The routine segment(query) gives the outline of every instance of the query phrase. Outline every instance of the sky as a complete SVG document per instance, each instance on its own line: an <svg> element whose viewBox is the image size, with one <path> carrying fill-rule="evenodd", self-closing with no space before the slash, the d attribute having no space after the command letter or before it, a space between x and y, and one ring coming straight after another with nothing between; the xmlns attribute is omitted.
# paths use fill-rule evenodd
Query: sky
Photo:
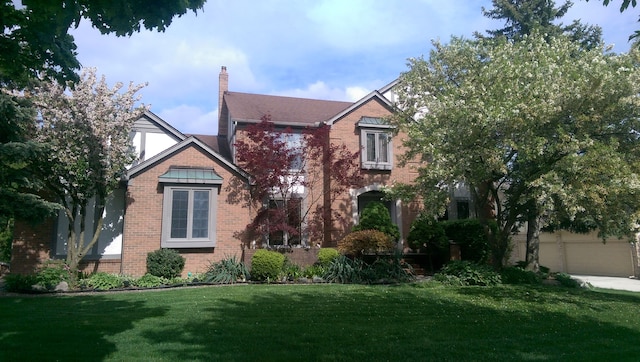
<svg viewBox="0 0 640 362"><path fill-rule="evenodd" d="M175 19L165 32L142 31L129 37L103 36L86 21L70 32L76 39L78 58L83 67L96 67L99 74L104 74L109 83L121 82L148 83L140 92L143 102L156 114L183 133L214 135L217 131L218 76L222 65L227 67L230 91L331 100L354 101L390 83L407 70L407 58L428 56L432 39L447 43L452 36L472 37L473 33L500 28L504 23L483 17L481 7L492 8L489 0L209 0L197 14L189 13ZM638 20L639 9L629 9L621 14L616 0L606 8L600 0L574 0L574 5L562 20L565 25L579 18L583 23L602 26L605 43L615 46L612 51L625 52L629 50L628 36L640 27Z"/></svg>

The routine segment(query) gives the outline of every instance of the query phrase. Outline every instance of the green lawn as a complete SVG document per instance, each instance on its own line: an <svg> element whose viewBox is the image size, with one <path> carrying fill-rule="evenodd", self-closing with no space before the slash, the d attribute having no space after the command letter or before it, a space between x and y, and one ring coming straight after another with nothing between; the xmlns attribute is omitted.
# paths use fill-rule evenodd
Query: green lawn
<svg viewBox="0 0 640 362"><path fill-rule="evenodd" d="M0 297L0 361L83 360L130 360L163 361L188 360L225 361L351 360L428 361L490 360L547 361L553 360L636 361L640 358L640 294L567 289L558 287L446 287L430 283L396 286L316 285L248 285L175 289L158 291L107 293L88 295Z"/></svg>

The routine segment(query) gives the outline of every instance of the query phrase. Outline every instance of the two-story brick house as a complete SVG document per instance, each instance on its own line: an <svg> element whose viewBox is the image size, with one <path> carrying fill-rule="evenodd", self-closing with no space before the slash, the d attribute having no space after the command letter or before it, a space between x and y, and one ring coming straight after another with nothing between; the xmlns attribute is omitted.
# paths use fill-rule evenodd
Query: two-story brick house
<svg viewBox="0 0 640 362"><path fill-rule="evenodd" d="M100 239L84 263L86 271L105 271L139 276L146 273L146 253L162 248L175 248L186 258L185 273L205 271L210 262L232 256L243 257L245 248L260 247L261 243L241 238L256 211L232 200L248 190L251 178L236 164L235 143L245 137L244 130L248 125L258 123L267 114L276 126L288 127L294 132L313 127L330 126L330 143L346 145L352 152L361 151L359 169L364 181L361 187L349 189L331 202L331 208L342 212L347 224L332 222L327 224L323 240L297 239L294 246L332 246L358 222L359 214L368 202L381 199L383 188L397 182L410 183L415 176L412 164L401 166L396 160L403 152L402 133L394 135L384 119L393 113L393 82L353 103L232 92L228 90L228 73L223 66L219 76L219 119L217 135L185 135L148 111L135 123L133 141L140 158L129 170L122 186L110 198ZM61 258L66 254L64 233L68 226L64 215L35 227L17 224L12 255L12 272L31 273L37 265L50 258ZM396 200L386 202L392 219L400 229L400 249L419 207L418 203L407 204ZM90 214L88 223L92 224L98 216ZM247 186L232 189L230 184Z"/></svg>

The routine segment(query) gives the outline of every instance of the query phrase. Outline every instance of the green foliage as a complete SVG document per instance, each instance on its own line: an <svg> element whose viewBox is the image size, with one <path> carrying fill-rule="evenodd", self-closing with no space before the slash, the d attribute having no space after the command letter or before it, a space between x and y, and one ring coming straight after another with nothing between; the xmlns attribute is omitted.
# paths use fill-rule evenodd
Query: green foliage
<svg viewBox="0 0 640 362"><path fill-rule="evenodd" d="M353 231L374 230L378 230L390 236L395 242L400 236L399 230L397 225L393 224L389 211L383 203L379 202L371 202L363 209L358 225L353 227Z"/></svg>
<svg viewBox="0 0 640 362"><path fill-rule="evenodd" d="M426 214L422 214L412 223L407 240L410 247L415 250L425 249L434 252L438 252L445 249L448 249L448 240L443 227L434 217Z"/></svg>
<svg viewBox="0 0 640 362"><path fill-rule="evenodd" d="M4 276L5 289L9 292L26 293L33 292L32 286L38 283L37 275L8 274Z"/></svg>
<svg viewBox="0 0 640 362"><path fill-rule="evenodd" d="M347 235L341 240L338 243L338 251L343 254L355 256L359 256L365 253L387 253L391 251L395 248L395 244L390 236L379 230L362 230L352 232Z"/></svg>
<svg viewBox="0 0 640 362"><path fill-rule="evenodd" d="M61 260L48 260L40 267L36 274L37 278L37 284L49 290L54 289L61 281L71 282L73 278L72 277L71 272L67 264Z"/></svg>
<svg viewBox="0 0 640 362"><path fill-rule="evenodd" d="M310 278L317 277L323 278L325 275L329 264L325 265L317 264L311 265L307 267L302 270L302 276L306 278ZM337 257L331 260L333 262ZM339 254L338 257L340 256Z"/></svg>
<svg viewBox="0 0 640 362"><path fill-rule="evenodd" d="M4 223L2 217L0 217L0 262L4 262L9 263L11 260L11 253L13 234L13 220L11 219L5 222Z"/></svg>
<svg viewBox="0 0 640 362"><path fill-rule="evenodd" d="M183 270L185 263L185 258L180 255L175 249L160 249L155 251L154 251L147 254L147 273L160 277L163 277L169 279L180 276Z"/></svg>
<svg viewBox="0 0 640 362"><path fill-rule="evenodd" d="M324 277L327 282L348 284L361 283L369 284L376 283L406 282L414 280L413 270L411 266L404 262L401 254L398 252L390 256L378 257L370 264L365 263L361 258L350 258L344 255L341 255L331 261L327 268Z"/></svg>
<svg viewBox="0 0 640 362"><path fill-rule="evenodd" d="M162 285L166 285L168 282L166 278L163 278L147 273L133 282L133 286L134 285L141 288L151 288L158 287Z"/></svg>
<svg viewBox="0 0 640 362"><path fill-rule="evenodd" d="M292 281L296 281L300 279L303 275L303 270L299 265L291 263L288 258L286 258L282 273L286 279L287 280Z"/></svg>
<svg viewBox="0 0 640 362"><path fill-rule="evenodd" d="M338 251L339 250L337 250L333 248L321 248L318 253L318 264L323 265L327 265L334 259L340 255Z"/></svg>
<svg viewBox="0 0 640 362"><path fill-rule="evenodd" d="M531 285L541 284L543 278L542 275L531 270L526 270L522 268L516 266L512 266L503 268L500 272L501 277L503 284L533 284Z"/></svg>
<svg viewBox="0 0 640 362"><path fill-rule="evenodd" d="M474 263L467 261L452 261L444 266L438 274L434 275L434 279L437 281L454 284L465 285L490 286L494 286L502 283L501 276L488 265Z"/></svg>
<svg viewBox="0 0 640 362"><path fill-rule="evenodd" d="M556 275L555 273L555 278L562 286L570 288L576 288L580 287L580 283L570 275L566 273L557 273Z"/></svg>
<svg viewBox="0 0 640 362"><path fill-rule="evenodd" d="M365 267L365 263L359 258L352 259L344 255L341 255L336 258L328 265L324 278L327 282L334 283L360 283L362 280L362 271Z"/></svg>
<svg viewBox="0 0 640 362"><path fill-rule="evenodd" d="M454 220L440 222L445 232L447 239L451 240L461 246L462 259L478 263L483 263L487 262L491 254L491 248L484 227L478 219L467 219L463 220ZM489 223L489 227L496 233L497 225L492 219Z"/></svg>
<svg viewBox="0 0 640 362"><path fill-rule="evenodd" d="M236 259L235 254L234 256L225 258L218 262L211 264L204 276L204 281L209 283L232 284L248 279L249 275L248 269L244 263Z"/></svg>
<svg viewBox="0 0 640 362"><path fill-rule="evenodd" d="M120 288L124 287L124 278L118 275L103 272L99 272L91 275L87 278L80 281L80 286L87 289L102 290L108 290Z"/></svg>
<svg viewBox="0 0 640 362"><path fill-rule="evenodd" d="M262 249L258 249L252 257L251 266L251 279L258 281L277 281L283 270L285 259L284 255L278 252Z"/></svg>
<svg viewBox="0 0 640 362"><path fill-rule="evenodd" d="M408 282L415 279L412 266L404 261L400 252L396 252L391 257L379 257L371 264L364 269L364 276L362 279L370 283L376 283L381 282L388 283L392 282L397 283Z"/></svg>
<svg viewBox="0 0 640 362"><path fill-rule="evenodd" d="M640 127L639 109L640 69L637 65L638 49L632 48L628 54L612 54L599 45L589 50L566 37L547 38L535 31L519 41L476 41L453 37L447 45L436 41L428 58L410 58L409 70L400 76L397 88L399 112L394 115L394 124L407 134L405 159L428 159L412 186L430 208L439 209L447 203L453 187L461 181L473 186L474 202L483 220L495 216L499 224L492 238L492 261L498 266L504 260L510 235L523 221L539 219L552 225L565 220L588 221L604 235L633 236L637 230L637 212L640 208L640 187L637 179L640 150L635 134Z"/></svg>

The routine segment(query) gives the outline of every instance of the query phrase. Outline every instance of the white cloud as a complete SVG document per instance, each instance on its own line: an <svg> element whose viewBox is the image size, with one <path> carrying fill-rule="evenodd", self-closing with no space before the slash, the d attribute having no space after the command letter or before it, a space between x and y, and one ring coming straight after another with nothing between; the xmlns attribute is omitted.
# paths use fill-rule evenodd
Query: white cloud
<svg viewBox="0 0 640 362"><path fill-rule="evenodd" d="M174 108L160 110L158 116L182 132L189 134L203 134L210 135L217 134L218 120L218 114L217 110L209 112L198 107L187 105L180 105Z"/></svg>

